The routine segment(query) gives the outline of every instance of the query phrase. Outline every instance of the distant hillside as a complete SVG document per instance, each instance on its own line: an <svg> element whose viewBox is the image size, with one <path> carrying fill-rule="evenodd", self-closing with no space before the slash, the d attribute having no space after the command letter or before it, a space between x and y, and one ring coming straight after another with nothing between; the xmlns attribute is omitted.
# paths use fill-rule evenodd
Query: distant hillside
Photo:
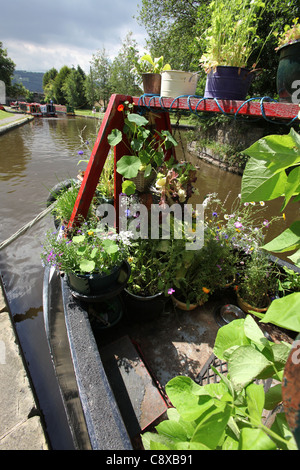
<svg viewBox="0 0 300 470"><path fill-rule="evenodd" d="M43 85L42 87L44 73L36 72L29 72L21 70L15 70L13 78L12 83L22 83L26 89L27 89L31 92L36 92L43 93Z"/></svg>

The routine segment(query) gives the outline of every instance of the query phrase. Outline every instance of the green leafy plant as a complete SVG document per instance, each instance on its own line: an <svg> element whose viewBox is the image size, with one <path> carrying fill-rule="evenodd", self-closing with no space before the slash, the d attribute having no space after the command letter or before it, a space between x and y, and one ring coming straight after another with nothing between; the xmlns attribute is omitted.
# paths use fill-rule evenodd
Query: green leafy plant
<svg viewBox="0 0 300 470"><path fill-rule="evenodd" d="M251 157L246 166L242 181L242 201L256 200L271 200L283 196L282 212L292 198L295 202L300 200L300 135L292 128L288 135L271 135L259 140L244 152ZM271 322L278 326L289 325L285 327L295 331L300 331L300 292L296 292L279 299L275 299L270 306L265 316L261 318L261 322ZM291 226L274 239L262 246L266 250L276 253L293 252L289 257L296 266L300 268L300 221L296 220Z"/></svg>
<svg viewBox="0 0 300 470"><path fill-rule="evenodd" d="M236 280L236 289L241 298L254 308L265 308L270 304L272 296L276 295L278 286L279 270L275 264L270 259L268 254L261 250L255 250L249 257L245 257L244 261L240 262L237 279Z"/></svg>
<svg viewBox="0 0 300 470"><path fill-rule="evenodd" d="M273 33L277 36L278 40L278 47L274 50L278 50L281 47L285 45L291 44L297 40L300 39L300 25L298 22L298 18L293 19L293 26L287 25L284 26L284 31L280 34L277 33L279 32Z"/></svg>
<svg viewBox="0 0 300 470"><path fill-rule="evenodd" d="M123 141L128 149L128 154L121 157L117 164L117 172L127 179L135 178L141 170L143 171L145 178L149 177L155 168L161 166L164 160L166 150L178 144L169 131L162 131L160 134L157 130L152 131L149 127L149 121L143 116L132 112L132 105L126 102L118 107L118 111L125 113L123 133L120 129L113 129L108 138L109 144L114 147ZM122 188L123 192L128 195L133 194L136 188L135 183L131 181L130 183L126 182ZM122 138L124 133L125 139Z"/></svg>
<svg viewBox="0 0 300 470"><path fill-rule="evenodd" d="M43 243L42 248L41 258L44 265L52 266L59 271L66 273L74 272L79 274L92 273L101 273L105 274L109 273L115 266L119 266L128 256L129 235L126 231L119 234L112 232L106 232L94 225L85 222L70 238L64 236L63 227L61 231L48 232Z"/></svg>
<svg viewBox="0 0 300 470"><path fill-rule="evenodd" d="M240 0L236 2L232 2L229 0L214 0L208 6L210 17L210 26L206 31L198 40L203 41L206 46L206 52L201 56L200 64L207 72L219 65L223 65L241 67L246 67L251 54L257 47L259 38L257 34L258 20L262 15L265 4L260 0ZM200 17L199 21L202 21Z"/></svg>
<svg viewBox="0 0 300 470"><path fill-rule="evenodd" d="M168 419L156 426L157 433L147 432L141 435L145 450L272 450L279 449L297 450L297 446L287 423L284 413L277 413L273 424L269 429L263 421L264 410L272 410L282 401L281 390L281 383L284 367L290 351L290 346L284 343L276 344L268 341L251 316L247 316L245 319L235 320L219 330L215 341L214 352L217 357L228 362L228 375L224 375L214 368L214 372L221 378L219 383L200 386L188 377L179 376L169 381L166 387L167 394L174 407L168 410ZM271 378L279 382L265 393L263 384L255 382L259 379Z"/></svg>
<svg viewBox="0 0 300 470"><path fill-rule="evenodd" d="M137 75L141 75L144 73L155 73L159 74L163 71L166 70L170 70L171 68L170 64L164 64L164 58L165 57L161 56L157 58L153 58L150 54L145 54L137 60L136 60L134 64L134 68L132 70L133 72L139 74Z"/></svg>
<svg viewBox="0 0 300 470"><path fill-rule="evenodd" d="M74 181L70 187L60 192L56 200L55 205L51 213L56 217L58 223L66 224L70 220L78 194L79 190L79 185ZM94 215L94 199L91 204L87 215L87 219L91 219Z"/></svg>
<svg viewBox="0 0 300 470"><path fill-rule="evenodd" d="M161 203L166 203L170 204L175 203L185 203L192 195L197 193L197 190L193 187L193 183L197 181L196 171L195 167L189 162L175 162L173 156L170 159L164 162L162 166L158 170L156 183L156 187L161 191Z"/></svg>

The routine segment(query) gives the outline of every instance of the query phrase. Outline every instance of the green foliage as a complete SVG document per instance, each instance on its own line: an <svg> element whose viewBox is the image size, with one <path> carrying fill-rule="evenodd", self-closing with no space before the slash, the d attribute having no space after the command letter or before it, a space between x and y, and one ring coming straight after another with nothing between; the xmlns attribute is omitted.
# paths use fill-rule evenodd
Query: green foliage
<svg viewBox="0 0 300 470"><path fill-rule="evenodd" d="M171 69L171 66L168 64L164 64L164 60L163 56L161 56L157 58L152 58L150 54L144 54L139 60L135 61L133 71L138 74L141 75L144 73L155 73L160 74L162 71Z"/></svg>
<svg viewBox="0 0 300 470"><path fill-rule="evenodd" d="M233 3L229 0L214 0L209 4L210 16L210 27L199 37L199 41L204 41L206 49L200 60L202 65L207 72L219 65L224 65L240 67L246 67L250 56L254 49L258 38L257 33L258 22L262 15L265 4L260 0L240 0Z"/></svg>
<svg viewBox="0 0 300 470"><path fill-rule="evenodd" d="M15 65L13 61L8 56L7 51L8 50L3 48L3 44L0 40L0 80L4 81L5 84L7 88L11 85L11 82L15 68ZM8 94L8 89L7 92Z"/></svg>
<svg viewBox="0 0 300 470"><path fill-rule="evenodd" d="M128 179L136 177L140 171L145 171L145 177L149 176L154 168L159 167L163 162L166 150L177 143L168 130L161 133L157 131L153 132L149 129L149 121L143 116L132 112L132 105L126 101L124 104L119 106L119 112L124 112L125 117L123 131L125 139L123 137L122 131L114 128L108 137L108 143L115 148L123 139L128 151L128 155L123 155L117 163L117 171L123 176ZM129 186L127 182L123 187L123 191L128 195L132 194L133 188L133 183Z"/></svg>
<svg viewBox="0 0 300 470"><path fill-rule="evenodd" d="M214 372L221 378L219 383L200 386L188 377L179 376L169 381L166 387L167 394L174 407L168 410L168 420L162 422L156 428L157 433L146 432L141 437L146 450L269 450L282 449L296 450L297 446L289 429L283 412L276 414L274 423L269 429L263 422L263 409L272 409L282 400L280 383L272 388L265 394L263 385L254 381L258 379L272 378L280 381L291 346L284 343L276 344L268 341L250 315L244 319L236 320L221 328L218 332L215 343L214 352L218 358L228 361L228 372L227 377L213 368Z"/></svg>
<svg viewBox="0 0 300 470"><path fill-rule="evenodd" d="M300 153L300 136L293 128L288 135L274 135L268 136L260 140L244 151L248 155L251 157L246 166L242 181L242 201L271 200L283 196L284 198L282 209L283 211L291 199L298 202L300 195L299 175ZM300 221L295 221L291 226L275 239L264 246L265 249L276 252L296 251L290 258L298 266L300 266Z"/></svg>
<svg viewBox="0 0 300 470"><path fill-rule="evenodd" d="M89 223L85 222L70 238L65 237L63 232L48 232L43 243L43 249L40 257L45 265L52 266L56 269L68 273L73 272L81 274L97 272L95 273L109 274L113 268L120 265L128 256L128 239L126 234L122 233L116 235L113 231L105 232L94 223Z"/></svg>

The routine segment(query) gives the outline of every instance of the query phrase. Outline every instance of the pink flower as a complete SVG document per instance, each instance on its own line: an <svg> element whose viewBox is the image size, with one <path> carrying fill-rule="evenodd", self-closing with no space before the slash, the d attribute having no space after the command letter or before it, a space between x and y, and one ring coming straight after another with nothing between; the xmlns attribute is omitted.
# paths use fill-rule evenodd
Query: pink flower
<svg viewBox="0 0 300 470"><path fill-rule="evenodd" d="M235 222L234 225L236 228L242 228L242 224L239 222Z"/></svg>
<svg viewBox="0 0 300 470"><path fill-rule="evenodd" d="M171 295L175 292L175 289L171 288L169 289L168 290L168 294Z"/></svg>
<svg viewBox="0 0 300 470"><path fill-rule="evenodd" d="M270 223L269 225L269 221L265 219L263 223L263 225L266 225L264 226L269 227Z"/></svg>

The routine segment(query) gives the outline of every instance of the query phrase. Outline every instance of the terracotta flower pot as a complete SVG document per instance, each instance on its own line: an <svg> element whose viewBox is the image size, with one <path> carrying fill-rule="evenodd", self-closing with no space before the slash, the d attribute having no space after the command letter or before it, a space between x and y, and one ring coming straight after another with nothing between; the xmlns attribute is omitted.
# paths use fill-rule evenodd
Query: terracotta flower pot
<svg viewBox="0 0 300 470"><path fill-rule="evenodd" d="M239 307L246 313L250 313L250 311L254 311L260 313L265 313L268 309L271 302L269 297L266 294L266 300L267 306L263 308L259 308L252 306L248 303L237 293L237 302Z"/></svg>
<svg viewBox="0 0 300 470"><path fill-rule="evenodd" d="M184 311L192 311L196 309L198 307L204 304L202 303L204 302L193 303L189 305L189 308L187 308L187 303L179 300L177 299L172 295L172 299L174 306Z"/></svg>

